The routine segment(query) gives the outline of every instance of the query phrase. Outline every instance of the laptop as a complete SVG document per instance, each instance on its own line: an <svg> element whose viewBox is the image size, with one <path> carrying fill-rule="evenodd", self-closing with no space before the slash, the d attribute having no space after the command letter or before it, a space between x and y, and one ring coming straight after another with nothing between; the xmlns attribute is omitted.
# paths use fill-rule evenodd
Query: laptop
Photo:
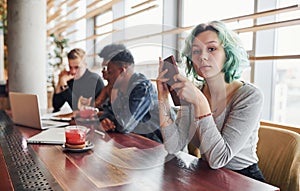
<svg viewBox="0 0 300 191"><path fill-rule="evenodd" d="M63 145L65 142L65 128L51 128L46 130L45 130L27 139L27 143L40 144L54 144Z"/></svg>
<svg viewBox="0 0 300 191"><path fill-rule="evenodd" d="M9 96L13 122L18 125L29 127L37 129L42 129L40 130L56 127L60 127L69 125L69 123L67 122L62 122L51 120L42 120L41 118L39 106L38 96L34 94L30 94L15 92L9 92Z"/></svg>

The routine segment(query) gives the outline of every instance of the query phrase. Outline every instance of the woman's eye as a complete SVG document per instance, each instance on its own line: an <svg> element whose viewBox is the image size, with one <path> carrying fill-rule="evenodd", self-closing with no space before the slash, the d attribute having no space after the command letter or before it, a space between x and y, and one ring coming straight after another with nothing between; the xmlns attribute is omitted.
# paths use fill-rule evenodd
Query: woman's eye
<svg viewBox="0 0 300 191"><path fill-rule="evenodd" d="M200 51L198 50L194 50L193 49L192 54L200 54Z"/></svg>
<svg viewBox="0 0 300 191"><path fill-rule="evenodd" d="M208 52L212 52L213 51L217 49L215 48L208 48Z"/></svg>

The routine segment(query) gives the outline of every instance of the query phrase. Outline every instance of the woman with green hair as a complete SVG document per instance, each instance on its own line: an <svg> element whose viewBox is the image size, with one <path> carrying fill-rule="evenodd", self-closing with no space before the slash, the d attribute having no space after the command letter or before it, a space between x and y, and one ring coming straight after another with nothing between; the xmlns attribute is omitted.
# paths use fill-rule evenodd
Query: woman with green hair
<svg viewBox="0 0 300 191"><path fill-rule="evenodd" d="M185 46L182 52L182 59L186 66L186 70L187 78L179 74L174 76L175 84L170 87L176 91L178 96L185 104L180 107L175 121L167 114L170 107L168 97L169 91L167 87L168 79L164 77L168 70L163 70L163 66L164 62L160 58L159 74L157 78L158 97L160 101L160 125L163 135L165 148L171 155L184 150L190 142L200 150L201 158L207 161L210 167L214 169L224 167L258 180L264 181L264 178L257 164L258 160L256 152L256 148L258 140L258 132L263 103L263 95L261 91L252 84L239 80L240 76L240 67L248 63L248 57L237 34L227 28L223 22L218 21L214 21L207 24L201 24L195 27L185 41ZM188 77L193 77L194 79L202 82L201 88L197 87Z"/></svg>

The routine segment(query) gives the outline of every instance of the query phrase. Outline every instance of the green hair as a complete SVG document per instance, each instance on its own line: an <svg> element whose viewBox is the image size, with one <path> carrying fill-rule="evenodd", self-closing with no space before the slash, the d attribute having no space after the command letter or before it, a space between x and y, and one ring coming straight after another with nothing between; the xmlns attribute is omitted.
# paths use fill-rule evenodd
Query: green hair
<svg viewBox="0 0 300 191"><path fill-rule="evenodd" d="M225 52L226 60L221 71L224 73L225 82L229 83L236 79L240 79L240 65L249 65L248 55L246 51L242 46L242 43L238 35L233 31L228 29L224 23L220 21L213 21L207 24L200 24L195 27L185 41L185 45L181 54L182 57L186 65L186 72L187 76L193 75L196 80L200 81L204 81L196 72L193 66L192 57L192 45L194 40L196 36L203 32L208 31L212 31L216 32L221 43L224 48Z"/></svg>

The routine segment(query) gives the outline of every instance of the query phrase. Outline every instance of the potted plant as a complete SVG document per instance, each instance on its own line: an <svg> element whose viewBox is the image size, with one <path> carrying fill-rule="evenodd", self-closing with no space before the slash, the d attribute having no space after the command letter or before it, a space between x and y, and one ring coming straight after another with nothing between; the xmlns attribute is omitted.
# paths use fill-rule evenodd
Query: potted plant
<svg viewBox="0 0 300 191"><path fill-rule="evenodd" d="M68 46L68 39L62 37L58 37L54 34L49 35L49 47L48 45L49 50L48 55L47 78L47 82L48 102L48 108L52 108L52 98L56 85L58 81L58 76L61 70L62 71L65 67L64 62L64 58L67 54L66 49Z"/></svg>
<svg viewBox="0 0 300 191"><path fill-rule="evenodd" d="M1 50L0 51L3 51L3 55L4 71L3 76L4 74L4 81L1 80L0 83L0 94L2 95L6 95L7 93L7 82L6 84L7 78L7 70L8 66L7 59L7 1L5 0L0 0L0 31L2 34L0 35L3 35L3 42L0 43L3 43L3 49Z"/></svg>
<svg viewBox="0 0 300 191"><path fill-rule="evenodd" d="M68 46L68 39L60 37L58 37L54 34L51 34L49 38L50 43L48 55L48 72L49 70L48 80L46 81L50 82L53 87L55 87L57 82L56 77L57 79L57 72L59 72L65 68L65 66L63 60L66 55L67 54L66 49Z"/></svg>

